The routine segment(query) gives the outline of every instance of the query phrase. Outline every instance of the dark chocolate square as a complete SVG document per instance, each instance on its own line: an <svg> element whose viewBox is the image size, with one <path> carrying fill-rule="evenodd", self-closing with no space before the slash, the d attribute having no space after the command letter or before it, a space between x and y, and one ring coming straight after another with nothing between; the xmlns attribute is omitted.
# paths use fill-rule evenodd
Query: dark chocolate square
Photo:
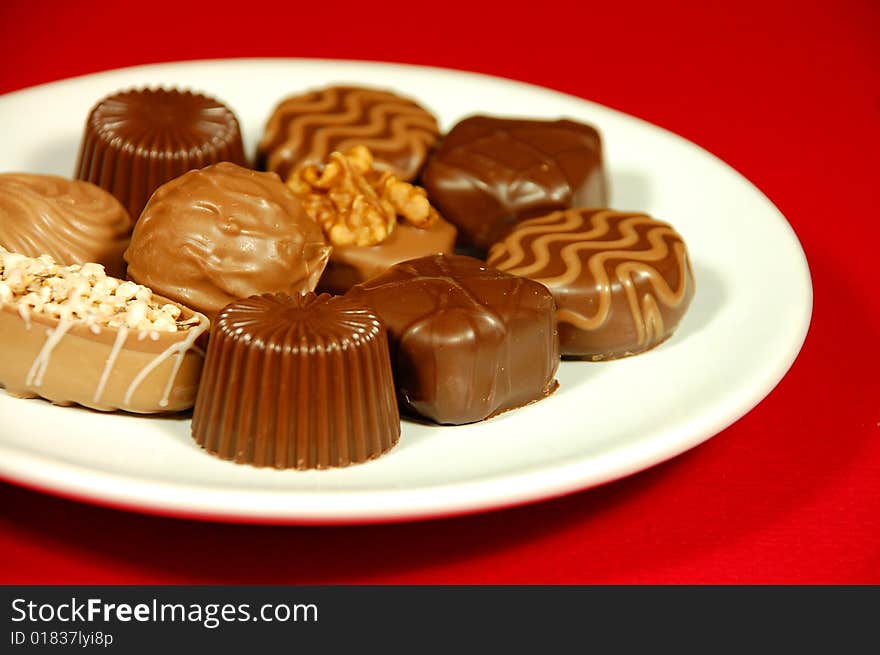
<svg viewBox="0 0 880 655"><path fill-rule="evenodd" d="M500 272L471 257L435 255L397 264L381 275L356 286L345 295L371 307L388 329L395 383L401 410L414 412L439 423L456 424L475 422L544 397L556 389L555 374L559 361L555 303L548 289L533 280Z"/></svg>
<svg viewBox="0 0 880 655"><path fill-rule="evenodd" d="M445 218L458 227L460 244L483 252L520 220L571 207L605 207L608 200L600 134L593 126L569 120L530 120L474 116L463 120L453 127L430 158L422 179L431 200Z"/></svg>

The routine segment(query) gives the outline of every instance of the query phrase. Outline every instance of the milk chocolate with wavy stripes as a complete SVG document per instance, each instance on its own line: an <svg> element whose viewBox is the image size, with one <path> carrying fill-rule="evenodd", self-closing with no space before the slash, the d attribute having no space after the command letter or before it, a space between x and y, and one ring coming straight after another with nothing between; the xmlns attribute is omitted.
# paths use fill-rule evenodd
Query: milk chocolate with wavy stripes
<svg viewBox="0 0 880 655"><path fill-rule="evenodd" d="M58 262L69 265L93 262L103 265L107 273L116 277L124 277L123 254L129 242L132 225L128 212L112 195L91 183L54 176L24 173L0 173L0 247L34 258L47 253Z"/></svg>
<svg viewBox="0 0 880 655"><path fill-rule="evenodd" d="M522 219L576 206L606 206L608 197L600 134L593 126L569 120L533 120L472 116L456 124L430 158L422 179L431 201L445 218L458 227L460 244L482 253L514 224Z"/></svg>
<svg viewBox="0 0 880 655"><path fill-rule="evenodd" d="M324 162L333 151L344 152L356 145L365 145L373 152L377 170L390 170L406 181L413 180L422 168L439 135L439 127L434 116L414 101L384 90L350 86L334 86L286 98L276 107L268 122L257 152L257 168L275 172L285 179L300 165Z"/></svg>
<svg viewBox="0 0 880 655"><path fill-rule="evenodd" d="M471 257L435 255L399 263L384 273L353 288L346 296L372 307L388 328L397 394L401 409L443 424L460 424L478 421L548 396L556 387L555 374L559 361L554 302L550 292L540 284L487 267L484 263Z"/></svg>
<svg viewBox="0 0 880 655"><path fill-rule="evenodd" d="M687 309L695 291L695 282L686 246L680 235L669 225L644 214L621 212L604 209L573 209L523 221L490 249L487 264L509 273L526 276L548 287L556 298L561 352L564 356L596 360L614 359L646 351L670 337Z"/></svg>

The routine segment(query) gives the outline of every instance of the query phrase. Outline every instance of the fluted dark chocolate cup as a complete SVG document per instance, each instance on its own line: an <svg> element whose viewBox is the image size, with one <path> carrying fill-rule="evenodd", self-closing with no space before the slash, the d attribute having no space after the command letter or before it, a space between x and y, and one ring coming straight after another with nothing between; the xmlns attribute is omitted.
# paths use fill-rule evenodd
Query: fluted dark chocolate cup
<svg viewBox="0 0 880 655"><path fill-rule="evenodd" d="M225 161L247 167L238 120L230 109L214 98L198 93L170 88L142 88L122 91L104 98L95 105L87 118L75 172L75 178L94 183L113 194L126 208L135 222L152 194L158 187L190 170Z"/></svg>
<svg viewBox="0 0 880 655"><path fill-rule="evenodd" d="M391 449L399 440L400 426L385 328L376 315L364 305L344 298L310 293L299 296L264 294L233 302L222 309L212 327L202 380L196 401L192 423L192 436L205 450L224 459L259 466L302 469L341 467L373 459Z"/></svg>

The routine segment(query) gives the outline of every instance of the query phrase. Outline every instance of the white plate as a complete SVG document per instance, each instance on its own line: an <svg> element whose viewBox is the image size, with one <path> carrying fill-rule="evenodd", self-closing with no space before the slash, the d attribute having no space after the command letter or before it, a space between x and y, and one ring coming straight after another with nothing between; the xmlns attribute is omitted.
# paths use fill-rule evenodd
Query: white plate
<svg viewBox="0 0 880 655"><path fill-rule="evenodd" d="M805 338L811 313L812 291L807 263L796 236L780 212L752 184L714 156L682 138L625 114L558 92L498 78L430 68L358 62L299 60L228 60L153 65L108 72L49 84L0 97L0 169L72 175L83 122L94 101L124 86L173 83L203 90L227 102L239 116L250 154L275 103L289 93L340 81L392 88L417 99L437 113L445 129L469 113L574 118L594 123L604 134L615 208L644 210L675 225L688 243L697 279L697 294L677 333L661 347L640 356L608 363L564 362L559 371L560 389L550 398L483 423L456 427L437 427L405 422L399 446L377 461L341 470L299 472L267 470L232 464L203 453L190 438L188 419L142 418L52 406L44 401L14 399L0 390L0 476L17 483L84 500L150 512L246 522L338 523L400 520L478 511L548 498L619 478L666 460L706 440L742 416L768 394L792 364Z"/></svg>

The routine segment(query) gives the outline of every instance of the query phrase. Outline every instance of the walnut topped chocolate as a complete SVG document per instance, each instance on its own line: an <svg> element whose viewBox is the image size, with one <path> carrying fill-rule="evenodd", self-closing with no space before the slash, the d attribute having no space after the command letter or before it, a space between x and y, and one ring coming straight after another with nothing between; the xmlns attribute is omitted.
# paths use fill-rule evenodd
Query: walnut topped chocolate
<svg viewBox="0 0 880 655"><path fill-rule="evenodd" d="M326 165L312 164L297 169L287 181L287 185L302 202L307 214L321 225L333 246L371 246L385 241L394 230L399 217L402 221L423 229L431 228L440 218L428 201L424 189L402 181L389 171L378 172L373 156L368 147L360 145L344 153L332 152Z"/></svg>
<svg viewBox="0 0 880 655"><path fill-rule="evenodd" d="M428 200L424 189L399 179L393 172L377 170L373 155L367 146L358 145L343 153L334 151L324 165L311 164L300 167L288 178L287 185L302 202L307 213L320 224L333 247L329 263L318 285L321 290L340 294L399 262L428 255L453 252L456 234L455 228L440 217Z"/></svg>

